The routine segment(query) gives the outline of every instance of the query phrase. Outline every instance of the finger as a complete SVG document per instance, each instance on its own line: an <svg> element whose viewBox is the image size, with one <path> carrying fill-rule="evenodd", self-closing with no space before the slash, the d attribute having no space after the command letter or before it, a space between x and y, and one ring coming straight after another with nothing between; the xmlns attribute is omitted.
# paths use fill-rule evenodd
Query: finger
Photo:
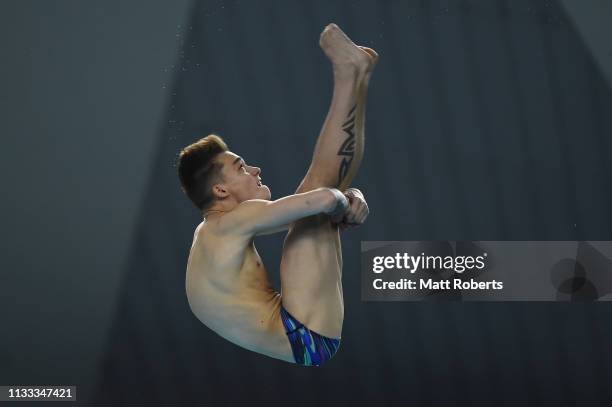
<svg viewBox="0 0 612 407"><path fill-rule="evenodd" d="M357 214L356 218L360 224L364 222L367 217L368 213L366 209L364 208Z"/></svg>
<svg viewBox="0 0 612 407"><path fill-rule="evenodd" d="M370 208L366 205L364 209L364 219L368 217L370 212L369 209Z"/></svg>
<svg viewBox="0 0 612 407"><path fill-rule="evenodd" d="M365 215L369 214L369 209L367 205L367 204L363 203L365 204L360 208L360 213L365 214Z"/></svg>
<svg viewBox="0 0 612 407"><path fill-rule="evenodd" d="M348 217L347 218L349 222L350 223L354 223L357 221L359 214L360 210L361 209L357 208L353 210L352 209Z"/></svg>
<svg viewBox="0 0 612 407"><path fill-rule="evenodd" d="M367 212L365 213L364 214L362 220L361 224L362 223L364 223L365 222L369 215L369 213Z"/></svg>
<svg viewBox="0 0 612 407"><path fill-rule="evenodd" d="M356 214L360 214L366 211L367 209L366 204L362 202L360 202L360 203L356 209L355 212Z"/></svg>
<svg viewBox="0 0 612 407"><path fill-rule="evenodd" d="M353 200L355 201L351 206L351 212L355 214L360 212L361 208L363 207L363 203L361 200L357 199Z"/></svg>
<svg viewBox="0 0 612 407"><path fill-rule="evenodd" d="M354 218L357 219L361 217L365 212L366 210L364 206L364 205L361 204L357 206L353 211Z"/></svg>

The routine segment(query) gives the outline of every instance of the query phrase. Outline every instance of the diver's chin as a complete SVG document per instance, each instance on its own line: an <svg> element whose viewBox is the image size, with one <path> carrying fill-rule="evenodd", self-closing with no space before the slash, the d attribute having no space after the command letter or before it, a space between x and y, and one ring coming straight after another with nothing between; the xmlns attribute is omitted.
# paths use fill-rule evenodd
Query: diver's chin
<svg viewBox="0 0 612 407"><path fill-rule="evenodd" d="M259 187L261 194L263 197L263 199L270 200L271 198L271 192L267 185L263 185Z"/></svg>

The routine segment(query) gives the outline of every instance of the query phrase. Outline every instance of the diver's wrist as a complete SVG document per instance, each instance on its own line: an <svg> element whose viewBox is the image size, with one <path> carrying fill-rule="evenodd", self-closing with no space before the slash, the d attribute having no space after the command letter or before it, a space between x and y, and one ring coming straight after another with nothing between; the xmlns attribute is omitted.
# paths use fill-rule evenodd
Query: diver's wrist
<svg viewBox="0 0 612 407"><path fill-rule="evenodd" d="M342 215L347 209L349 205L348 199L342 192L335 188L329 188L330 192L334 195L334 201L329 212L328 211L329 216L333 218Z"/></svg>

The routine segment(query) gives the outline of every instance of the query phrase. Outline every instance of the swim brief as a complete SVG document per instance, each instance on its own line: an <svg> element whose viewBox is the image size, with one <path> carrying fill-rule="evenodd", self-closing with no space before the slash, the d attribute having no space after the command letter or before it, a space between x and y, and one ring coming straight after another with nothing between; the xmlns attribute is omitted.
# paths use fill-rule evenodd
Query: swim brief
<svg viewBox="0 0 612 407"><path fill-rule="evenodd" d="M281 305L281 316L292 350L296 364L307 366L320 366L334 356L340 345L340 339L330 338L319 334L311 330L306 327L296 319Z"/></svg>

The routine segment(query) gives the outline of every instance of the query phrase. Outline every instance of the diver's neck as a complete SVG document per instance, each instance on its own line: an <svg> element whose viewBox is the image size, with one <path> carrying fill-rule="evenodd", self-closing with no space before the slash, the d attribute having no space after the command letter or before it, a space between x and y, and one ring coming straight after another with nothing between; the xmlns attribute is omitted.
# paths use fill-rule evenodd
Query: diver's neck
<svg viewBox="0 0 612 407"><path fill-rule="evenodd" d="M221 202L223 203L216 204L202 212L203 218L205 220L210 218L210 216L217 216L222 215L234 209L239 205L235 202Z"/></svg>

